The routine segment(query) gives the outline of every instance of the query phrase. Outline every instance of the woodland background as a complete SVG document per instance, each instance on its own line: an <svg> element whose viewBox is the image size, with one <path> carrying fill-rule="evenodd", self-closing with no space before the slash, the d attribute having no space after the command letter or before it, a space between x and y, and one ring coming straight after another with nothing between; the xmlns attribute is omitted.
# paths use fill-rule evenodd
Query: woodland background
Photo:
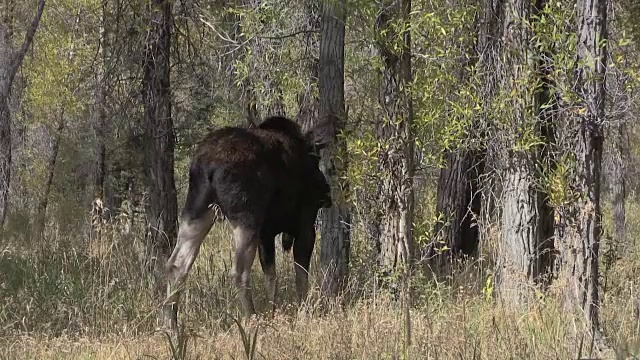
<svg viewBox="0 0 640 360"><path fill-rule="evenodd" d="M380 0L283 1L279 0L152 1L96 0L1 0L0 5L0 345L2 358L324 358L476 358L630 358L640 356L640 243L635 239L640 228L638 99L640 40L640 4L632 0ZM177 336L155 331L154 262L169 250L185 195L190 154L207 130L227 125L253 126L274 113L290 117L306 128L322 117L331 119L335 132L332 146L322 154L322 168L332 184L335 207L320 212L318 240L311 269L312 293L299 308L294 301L292 258L278 250L280 305L274 317L267 315L262 274L256 265L251 280L262 314L248 321L240 320L235 290L229 277L233 247L228 224L219 222L211 231L189 277L181 314L185 326Z"/></svg>

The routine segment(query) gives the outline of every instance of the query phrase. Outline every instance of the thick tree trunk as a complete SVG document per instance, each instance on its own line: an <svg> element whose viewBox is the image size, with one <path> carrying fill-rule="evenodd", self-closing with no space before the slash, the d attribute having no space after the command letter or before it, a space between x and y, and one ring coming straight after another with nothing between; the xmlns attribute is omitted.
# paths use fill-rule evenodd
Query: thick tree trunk
<svg viewBox="0 0 640 360"><path fill-rule="evenodd" d="M430 256L437 256L442 259L450 259L463 255L474 256L478 248L479 236L478 227L474 220L480 213L480 202L478 178L482 172L480 159L470 151L461 151L461 153L451 151L447 156L447 166L441 170L438 182L436 211L444 217L436 223L434 230L436 238Z"/></svg>
<svg viewBox="0 0 640 360"><path fill-rule="evenodd" d="M345 5L344 0L336 2L323 2L322 29L320 44L319 69L320 116L330 120L335 130L333 141L329 149L322 152L321 167L332 189L333 207L321 210L321 242L320 257L323 276L322 291L325 295L335 296L339 293L346 280L348 269L350 246L350 214L345 197L348 189L339 179L347 171L346 152L346 140L340 136L336 136L344 128L345 122L344 77L345 14Z"/></svg>
<svg viewBox="0 0 640 360"><path fill-rule="evenodd" d="M576 176L573 182L576 191L580 196L577 201L562 209L560 215L562 255L561 273L566 281L566 302L568 309L580 312L597 337L599 333L599 316L598 267L601 230L600 181L604 135L602 127L605 119L604 105L605 101L604 77L606 69L606 41L607 0L579 0L577 7L578 34L575 91L579 97L579 111L575 111L569 119L571 128L576 131L574 151L576 163Z"/></svg>
<svg viewBox="0 0 640 360"><path fill-rule="evenodd" d="M391 270L407 265L411 262L414 251L414 242L412 229L414 212L414 194L413 185L414 163L413 113L411 96L408 87L412 79L411 66L411 42L409 29L405 29L400 36L394 36L393 32L397 27L390 26L392 22L399 21L408 26L411 4L410 0L383 1L382 8L377 20L379 50L384 62L383 76L380 102L384 112L384 120L379 129L380 140L384 142L384 149L380 155L380 167L383 175L380 206L385 209L380 224L380 248L379 261L384 270ZM402 39L400 44L394 44L395 39Z"/></svg>
<svg viewBox="0 0 640 360"><path fill-rule="evenodd" d="M0 232L3 230L8 210L8 198L11 174L11 163L12 153L11 144L12 140L11 131L11 115L9 105L9 98L14 79L32 42L44 9L45 1L40 0L34 17L27 31L21 47L14 53L11 46L13 33L12 26L13 2L9 1L3 4L0 8L4 10L1 20L0 27Z"/></svg>
<svg viewBox="0 0 640 360"><path fill-rule="evenodd" d="M536 189L535 166L537 158L534 153L516 152L511 155L504 177L502 225L502 240L498 265L499 269L498 286L498 292L501 300L510 305L519 305L527 303L533 293L533 286L543 273L541 264L540 247L542 236L542 198Z"/></svg>
<svg viewBox="0 0 640 360"><path fill-rule="evenodd" d="M512 110L509 133L505 135L508 140L504 145L504 159L506 166L504 170L502 224L502 234L496 281L498 295L502 301L511 306L524 305L534 294L533 289L548 280L546 274L551 270L548 263L549 212L550 208L546 206L544 194L539 190L536 166L546 158L542 146L521 142L530 140L522 139L520 134L530 131L537 136L548 137L547 119L541 107L548 102L539 95L545 90L528 88L539 72L541 66L534 60L536 50L529 45L532 36L527 23L535 19L537 8L544 6L542 0L533 5L530 0L510 0L505 3L504 53L507 57L507 70L504 89L523 99L532 99L533 103L528 104L524 101L515 102ZM534 108L534 112L530 113L529 108Z"/></svg>
<svg viewBox="0 0 640 360"><path fill-rule="evenodd" d="M175 244L177 216L177 202L174 178L174 133L171 110L170 73L170 46L172 15L171 0L153 0L148 9L148 29L144 50L143 81L144 121L146 132L147 179L149 192L149 202L147 212L150 230L149 253L150 266L153 266L156 284L155 293L161 300L163 296L163 268Z"/></svg>

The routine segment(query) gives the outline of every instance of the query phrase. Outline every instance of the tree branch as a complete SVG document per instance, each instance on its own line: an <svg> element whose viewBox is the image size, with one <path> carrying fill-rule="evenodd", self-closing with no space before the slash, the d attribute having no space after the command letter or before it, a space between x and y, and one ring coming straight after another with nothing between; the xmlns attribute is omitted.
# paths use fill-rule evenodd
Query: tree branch
<svg viewBox="0 0 640 360"><path fill-rule="evenodd" d="M6 98L9 94L9 90L17 72L21 65L25 57L26 53L32 42L44 9L45 4L45 0L40 0L38 4L37 10L30 27L27 31L25 38L21 47L16 54L14 54L9 67L8 76L6 80L2 85L0 94L2 98Z"/></svg>
<svg viewBox="0 0 640 360"><path fill-rule="evenodd" d="M280 40L296 36L302 34L306 34L317 33L321 32L317 29L302 29L292 33L283 35L275 36L262 36L258 35L257 38L263 39L274 40Z"/></svg>

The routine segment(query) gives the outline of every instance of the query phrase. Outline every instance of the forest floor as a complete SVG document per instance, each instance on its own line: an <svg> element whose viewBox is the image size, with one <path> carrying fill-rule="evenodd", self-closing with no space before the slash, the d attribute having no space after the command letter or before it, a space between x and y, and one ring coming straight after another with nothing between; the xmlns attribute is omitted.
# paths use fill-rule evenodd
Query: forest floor
<svg viewBox="0 0 640 360"><path fill-rule="evenodd" d="M116 225L77 240L52 234L46 243L31 244L15 238L4 243L0 258L0 359L567 359L592 358L590 338L579 323L559 306L554 296L541 297L524 308L506 308L492 300L491 265L489 261L476 261L454 270L453 276L436 281L417 277L412 280L412 305L410 310L376 285L373 274L372 250L354 241L350 287L340 306L319 304L318 251L314 252L312 267L312 289L308 300L301 308L294 305L293 258L278 249L279 305L275 315L268 311L264 296L263 277L257 259L254 264L252 283L259 315L249 320L234 321L239 316L237 299L229 277L232 255L231 235L227 225L220 225L210 233L190 274L180 316L186 326L182 336L176 339L154 330L156 314L150 296L150 280L140 276L139 245ZM631 359L640 357L640 323L635 314L640 285L640 242L625 247L624 252L609 245L605 236L602 258L602 305L601 318L603 333L616 353L611 358ZM630 217L628 223L630 235L640 230L640 218ZM572 330L579 334L579 341L569 341ZM640 214L640 205L629 209L631 213ZM255 342L255 354L250 355Z"/></svg>

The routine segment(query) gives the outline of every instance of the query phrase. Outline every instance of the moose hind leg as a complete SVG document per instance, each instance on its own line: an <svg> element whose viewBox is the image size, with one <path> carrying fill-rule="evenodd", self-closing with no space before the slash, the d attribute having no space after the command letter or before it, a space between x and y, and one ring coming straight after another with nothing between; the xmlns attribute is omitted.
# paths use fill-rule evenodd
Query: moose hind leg
<svg viewBox="0 0 640 360"><path fill-rule="evenodd" d="M204 215L197 219L182 218L179 227L177 244L165 266L165 272L167 279L167 298L163 306L164 320L164 325L171 329L175 329L177 324L177 315L180 292L180 288L184 283L198 253L203 240L213 224L215 215L212 211L208 211Z"/></svg>
<svg viewBox="0 0 640 360"><path fill-rule="evenodd" d="M234 275L235 283L239 293L243 310L246 316L254 314L255 310L252 297L250 285L250 275L251 269L255 256L259 239L256 231L246 227L240 226L234 227L234 235L236 246L236 251Z"/></svg>
<svg viewBox="0 0 640 360"><path fill-rule="evenodd" d="M275 311L276 304L277 282L276 270L275 253L275 245L274 238L272 237L268 239L261 239L259 250L259 257L262 269L265 276L265 284L267 289L268 301L272 303L272 311Z"/></svg>

